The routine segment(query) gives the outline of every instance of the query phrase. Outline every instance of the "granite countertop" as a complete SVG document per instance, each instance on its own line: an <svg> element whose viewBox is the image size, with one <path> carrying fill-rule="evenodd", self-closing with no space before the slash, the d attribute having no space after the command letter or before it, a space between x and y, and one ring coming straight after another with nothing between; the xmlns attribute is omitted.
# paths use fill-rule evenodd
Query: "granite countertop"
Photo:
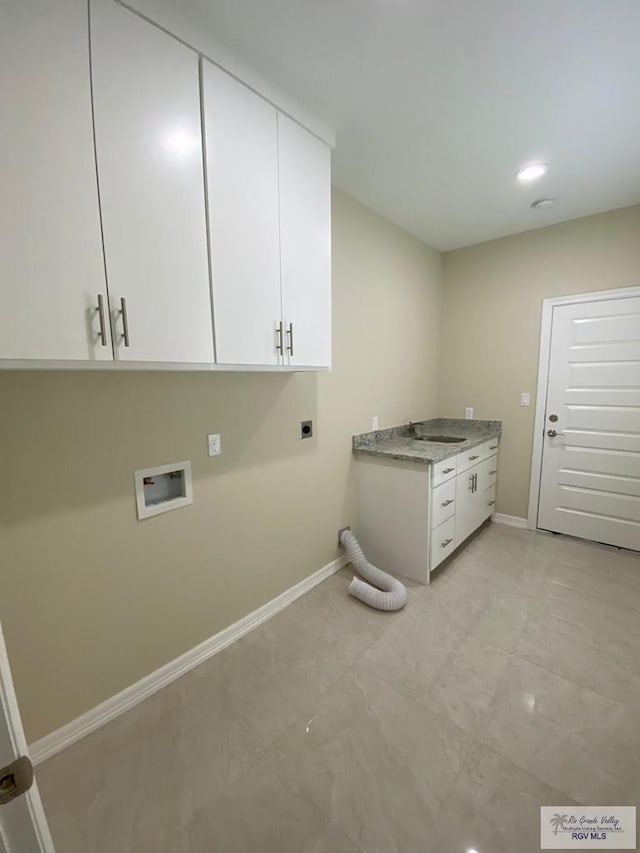
<svg viewBox="0 0 640 853"><path fill-rule="evenodd" d="M416 436L427 435L440 435L464 438L464 441L456 443L440 443L418 440L411 435L407 424L383 430L378 430L353 436L353 452L427 465L442 461L476 446L493 437L500 436L502 431L502 422L498 421L437 418L413 423Z"/></svg>

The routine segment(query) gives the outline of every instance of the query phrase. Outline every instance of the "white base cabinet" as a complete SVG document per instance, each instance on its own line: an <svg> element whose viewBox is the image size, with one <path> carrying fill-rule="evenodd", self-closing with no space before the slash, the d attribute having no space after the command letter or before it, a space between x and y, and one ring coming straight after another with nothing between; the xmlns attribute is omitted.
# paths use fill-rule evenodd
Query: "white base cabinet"
<svg viewBox="0 0 640 853"><path fill-rule="evenodd" d="M362 455L356 456L356 475L358 518L355 532L369 560L390 573L407 577L424 584L429 583L429 574L471 535L494 512L497 475L498 438L493 438L471 450L428 467L381 457Z"/></svg>

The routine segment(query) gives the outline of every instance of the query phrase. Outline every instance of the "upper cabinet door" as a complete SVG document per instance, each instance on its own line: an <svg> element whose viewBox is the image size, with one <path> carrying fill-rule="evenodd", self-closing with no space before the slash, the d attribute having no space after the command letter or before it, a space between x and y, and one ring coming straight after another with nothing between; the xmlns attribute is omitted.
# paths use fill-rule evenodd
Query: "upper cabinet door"
<svg viewBox="0 0 640 853"><path fill-rule="evenodd" d="M91 40L96 146L106 264L112 312L116 358L131 361L199 363L213 362L213 338L207 252L198 65L198 55L168 35L111 0L91 0Z"/></svg>
<svg viewBox="0 0 640 853"><path fill-rule="evenodd" d="M112 356L101 240L93 142L89 72L87 4L81 0L5 0L0 13L0 77L1 81L0 122L2 133L0 160L0 273L3 297L0 313L0 359L110 360ZM99 294L104 307L104 336L100 335Z"/></svg>
<svg viewBox="0 0 640 853"><path fill-rule="evenodd" d="M331 361L331 204L330 147L283 114L278 113L281 265L283 304L288 362L291 366L330 367Z"/></svg>
<svg viewBox="0 0 640 853"><path fill-rule="evenodd" d="M279 329L282 315L280 277L278 194L277 112L273 106L207 60L202 60L202 85L205 149L216 351L217 362L221 364L275 365L281 363Z"/></svg>

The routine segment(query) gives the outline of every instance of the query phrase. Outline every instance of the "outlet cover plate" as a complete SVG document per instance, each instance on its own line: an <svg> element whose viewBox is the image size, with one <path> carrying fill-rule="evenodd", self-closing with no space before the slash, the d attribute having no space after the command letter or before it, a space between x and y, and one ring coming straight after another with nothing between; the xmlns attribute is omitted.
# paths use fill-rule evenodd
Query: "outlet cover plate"
<svg viewBox="0 0 640 853"><path fill-rule="evenodd" d="M209 434L207 438L208 438L208 452L209 456L216 456L221 454L221 434Z"/></svg>
<svg viewBox="0 0 640 853"><path fill-rule="evenodd" d="M300 421L300 438L303 439L311 438L313 435L313 424L312 420Z"/></svg>

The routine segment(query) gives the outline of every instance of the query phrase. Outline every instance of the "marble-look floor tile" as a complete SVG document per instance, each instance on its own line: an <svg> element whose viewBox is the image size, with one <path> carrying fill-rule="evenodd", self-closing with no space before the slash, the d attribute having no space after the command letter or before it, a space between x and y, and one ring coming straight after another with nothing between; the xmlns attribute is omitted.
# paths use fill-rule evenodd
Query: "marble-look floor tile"
<svg viewBox="0 0 640 853"><path fill-rule="evenodd" d="M606 646L599 646L592 635L591 627L567 620L572 618L570 614L563 618L543 612L538 612L529 618L515 650L516 655L604 695L640 709L640 644L627 635L622 637L617 649L613 650L611 639Z"/></svg>
<svg viewBox="0 0 640 853"><path fill-rule="evenodd" d="M467 752L470 738L445 716L426 709L368 671L356 665L325 693L312 718L289 729L275 744L276 759L283 778L298 792L310 796L351 839L369 853L412 853L423 848L431 825L447 796Z"/></svg>
<svg viewBox="0 0 640 853"><path fill-rule="evenodd" d="M501 592L491 597L477 620L471 627L472 634L479 640L507 652L513 651L522 633L534 600L529 597L505 592Z"/></svg>
<svg viewBox="0 0 640 853"><path fill-rule="evenodd" d="M527 852L538 849L539 804L638 802L640 791L640 557L572 539L489 524L435 573L428 588L409 582L408 608L398 613L375 613L347 595L352 572L342 571L236 643L114 721L38 767L37 776L57 849L63 853L441 853L464 853L466 849Z"/></svg>
<svg viewBox="0 0 640 853"><path fill-rule="evenodd" d="M618 577L611 569L612 555L609 551L610 556L607 564L598 564L594 565L586 563L581 566L576 566L571 564L557 563L550 567L543 591L543 595L555 590L559 592L558 587L567 588L576 594L582 597L588 596L608 605L634 611L636 615L636 623L640 621L637 616L640 611L640 586L636 588L627 583L628 577L624 576ZM640 573L640 559L637 566Z"/></svg>
<svg viewBox="0 0 640 853"><path fill-rule="evenodd" d="M612 804L634 802L640 797L640 740L638 736L638 711L521 659L512 657L496 693L490 712L490 723L479 736L480 740L544 782L580 803Z"/></svg>
<svg viewBox="0 0 640 853"><path fill-rule="evenodd" d="M287 785L277 770L274 762L270 757L259 766L250 778L229 787L226 791L200 810L183 830L171 849L171 853L363 853L360 847L352 841L335 825L324 811L316 806L309 798Z"/></svg>
<svg viewBox="0 0 640 853"><path fill-rule="evenodd" d="M452 627L444 620L434 616L427 617L421 614L417 618L409 617L399 620L360 657L360 664L386 680L407 694L417 696L424 692L448 657L461 643L466 635L461 629Z"/></svg>
<svg viewBox="0 0 640 853"><path fill-rule="evenodd" d="M487 722L487 715L499 683L509 661L508 653L478 641L475 636L469 635L457 648L448 655L433 677L418 688L412 684L412 695L429 709L447 717L463 730L471 734L476 734L484 728Z"/></svg>
<svg viewBox="0 0 640 853"><path fill-rule="evenodd" d="M156 853L163 850L173 853L169 843L177 830L206 801L246 774L266 753L252 735L210 695L184 693L185 679L180 679L128 712L46 762L38 770L38 781L55 842L66 853Z"/></svg>
<svg viewBox="0 0 640 853"><path fill-rule="evenodd" d="M426 848L431 853L464 853L471 850L494 853L540 853L540 806L570 806L574 803L565 795L538 780L495 752L475 742L471 747L451 793L436 822Z"/></svg>

